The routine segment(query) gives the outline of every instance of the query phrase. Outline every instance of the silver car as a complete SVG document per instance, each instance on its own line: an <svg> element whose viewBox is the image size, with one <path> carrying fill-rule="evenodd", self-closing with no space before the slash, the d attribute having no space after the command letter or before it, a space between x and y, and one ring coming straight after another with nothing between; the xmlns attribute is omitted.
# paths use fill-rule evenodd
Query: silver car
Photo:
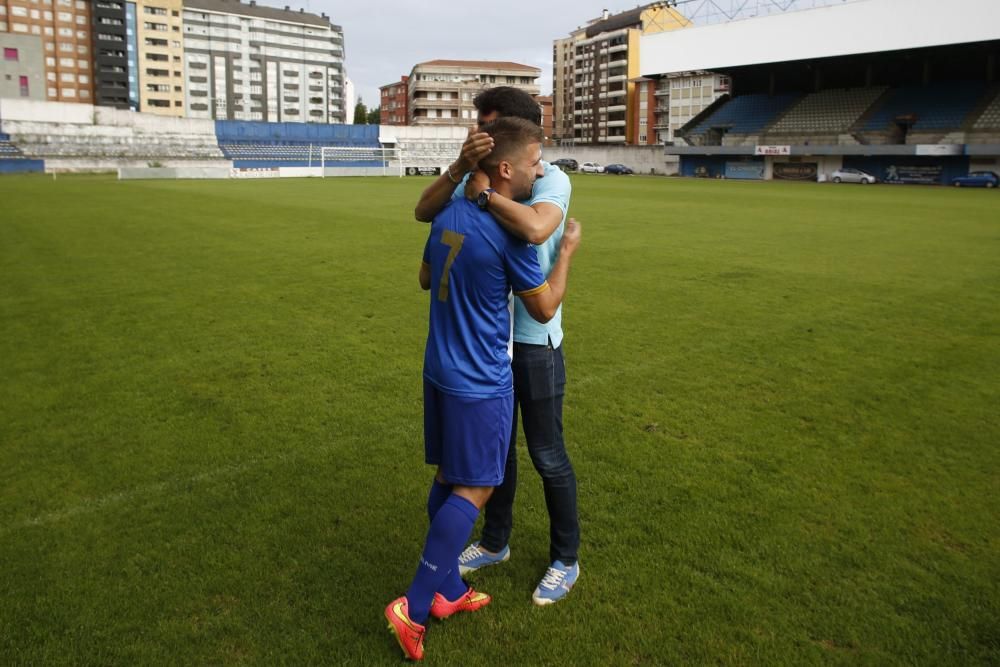
<svg viewBox="0 0 1000 667"><path fill-rule="evenodd" d="M834 171L831 176L831 180L835 183L848 183L873 184L877 182L877 177L857 169L849 168L845 167Z"/></svg>
<svg viewBox="0 0 1000 667"><path fill-rule="evenodd" d="M598 163L594 162L583 162L579 167L579 171L585 173L604 173L605 170L603 166Z"/></svg>

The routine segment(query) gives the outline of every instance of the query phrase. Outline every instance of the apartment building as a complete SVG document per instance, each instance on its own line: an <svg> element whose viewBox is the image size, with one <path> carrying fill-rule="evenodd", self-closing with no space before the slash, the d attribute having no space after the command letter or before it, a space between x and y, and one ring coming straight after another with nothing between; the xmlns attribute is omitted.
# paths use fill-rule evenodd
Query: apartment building
<svg viewBox="0 0 1000 667"><path fill-rule="evenodd" d="M572 77L573 142L587 144L638 144L640 137L637 111L636 82L638 77L640 36L689 27L693 24L668 3L657 2L613 15L607 12L576 31L568 39L556 40L553 78L556 91L554 98L554 117L564 119L568 116L568 96L565 91L566 82ZM647 127L645 143L655 143L655 138ZM571 44L573 55L571 66L565 52ZM563 119L560 138L566 139L567 129ZM560 98L557 82L563 82L564 87Z"/></svg>
<svg viewBox="0 0 1000 667"><path fill-rule="evenodd" d="M549 146L553 145L553 119L552 96L538 96L536 98L541 109L542 117L542 125L545 135L544 145Z"/></svg>
<svg viewBox="0 0 1000 667"><path fill-rule="evenodd" d="M415 65L408 78L408 103L409 125L473 125L478 115L471 101L483 89L499 86L514 86L536 97L541 92L537 81L541 74L540 68L509 62L442 60L435 60Z"/></svg>
<svg viewBox="0 0 1000 667"><path fill-rule="evenodd" d="M45 99L51 101L93 103L91 13L92 0L0 0L0 33L38 37L44 55L45 81Z"/></svg>
<svg viewBox="0 0 1000 667"><path fill-rule="evenodd" d="M183 34L183 9L182 0L135 0L136 20L136 35L140 108L145 112L181 117L185 115L185 88Z"/></svg>
<svg viewBox="0 0 1000 667"><path fill-rule="evenodd" d="M0 98L17 98L44 101L46 97L45 74L45 63L41 39L30 35L20 35L3 32L0 36L0 49L4 57L0 61Z"/></svg>
<svg viewBox="0 0 1000 667"><path fill-rule="evenodd" d="M290 8L280 9L259 5L253 0L185 0L182 14L186 79L185 113L188 117L281 122L346 123L348 110L344 101L344 40L342 27L331 23L328 17Z"/></svg>
<svg viewBox="0 0 1000 667"><path fill-rule="evenodd" d="M581 28L570 34L568 38L554 40L553 47L553 121L552 140L558 144L572 144L574 137L574 85L575 81L574 58L574 44L585 35L585 29Z"/></svg>
<svg viewBox="0 0 1000 667"><path fill-rule="evenodd" d="M655 100L655 125L656 142L661 144L674 141L674 132L692 119L721 96L730 92L731 82L728 76L710 72L683 72L663 75L655 84L654 92Z"/></svg>
<svg viewBox="0 0 1000 667"><path fill-rule="evenodd" d="M139 103L137 92L138 74L135 61L135 3L118 0L95 0L92 5L92 49L94 89L93 103L100 106L138 109ZM135 84L135 96L130 96L130 78Z"/></svg>
<svg viewBox="0 0 1000 667"><path fill-rule="evenodd" d="M408 76L401 76L400 81L385 85L380 87L380 124L401 126L408 123Z"/></svg>

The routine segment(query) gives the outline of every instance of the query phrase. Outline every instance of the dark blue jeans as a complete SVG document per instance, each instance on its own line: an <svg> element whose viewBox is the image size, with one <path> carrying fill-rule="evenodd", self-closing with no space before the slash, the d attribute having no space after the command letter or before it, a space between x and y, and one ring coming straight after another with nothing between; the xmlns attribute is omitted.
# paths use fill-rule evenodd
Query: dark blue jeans
<svg viewBox="0 0 1000 667"><path fill-rule="evenodd" d="M485 521L480 545L488 551L498 552L508 544L513 524L513 507L517 483L516 437L519 411L530 457L542 479L545 499L550 521L550 561L559 560L569 565L577 561L580 536L577 508L577 487L575 474L568 456L563 438L562 409L566 377L562 350L548 345L515 344L512 364L515 400L513 427L503 483L495 489L485 508Z"/></svg>

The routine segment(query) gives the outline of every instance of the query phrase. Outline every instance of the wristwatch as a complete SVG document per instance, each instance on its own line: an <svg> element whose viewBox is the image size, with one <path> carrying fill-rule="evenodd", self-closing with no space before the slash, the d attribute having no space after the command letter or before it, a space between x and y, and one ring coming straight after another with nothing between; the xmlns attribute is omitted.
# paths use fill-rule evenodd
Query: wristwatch
<svg viewBox="0 0 1000 667"><path fill-rule="evenodd" d="M492 188L488 188L479 193L477 200L477 204L480 209L485 210L487 209L491 195L496 191Z"/></svg>

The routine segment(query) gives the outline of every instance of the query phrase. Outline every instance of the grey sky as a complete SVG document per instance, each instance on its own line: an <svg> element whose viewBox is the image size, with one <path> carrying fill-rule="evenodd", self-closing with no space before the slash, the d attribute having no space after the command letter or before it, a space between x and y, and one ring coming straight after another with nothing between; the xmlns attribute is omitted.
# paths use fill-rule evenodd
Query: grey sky
<svg viewBox="0 0 1000 667"><path fill-rule="evenodd" d="M600 15L604 7L615 13L636 7L640 3L615 0L511 0L505 3L487 4L467 2L414 2L391 0L344 2L340 0L260 0L260 4L287 5L315 13L323 12L344 29L347 73L355 84L357 93L369 107L378 104L378 87L399 80L400 75L408 75L414 64L435 59L502 60L540 67L542 71L540 82L543 95L551 92L552 40L568 36L571 30Z"/></svg>

